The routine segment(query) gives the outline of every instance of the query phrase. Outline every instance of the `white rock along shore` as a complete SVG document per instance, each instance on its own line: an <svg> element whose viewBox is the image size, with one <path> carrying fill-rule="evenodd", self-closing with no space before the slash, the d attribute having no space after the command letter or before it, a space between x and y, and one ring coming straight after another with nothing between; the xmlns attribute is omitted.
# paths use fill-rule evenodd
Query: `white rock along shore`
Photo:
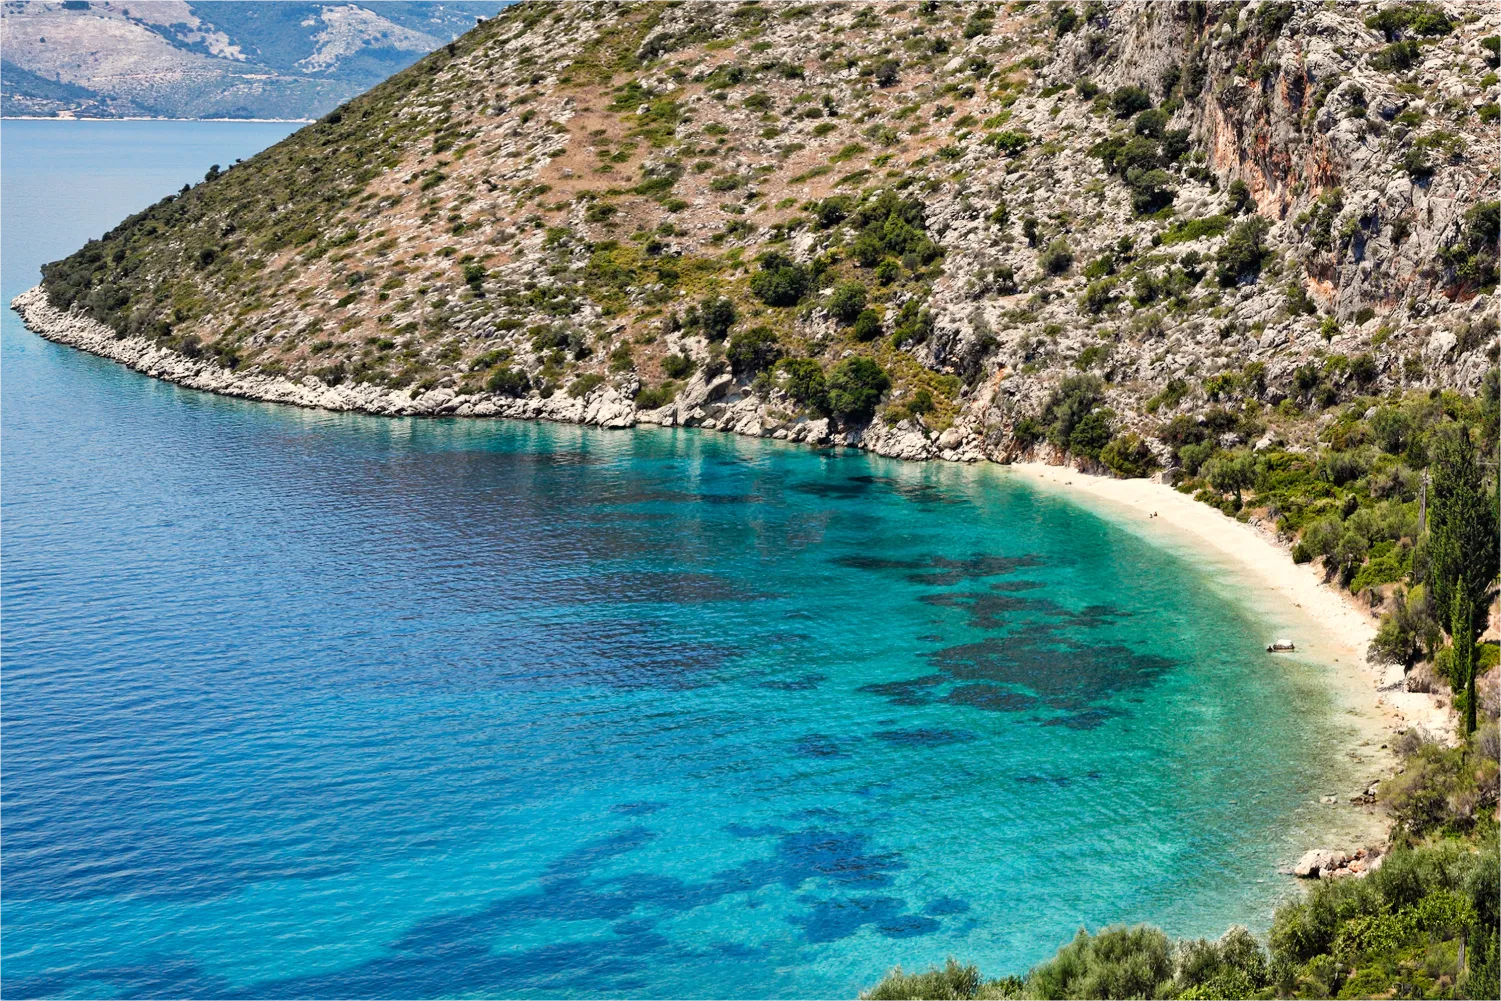
<svg viewBox="0 0 1501 1001"><path fill-rule="evenodd" d="M878 419L866 428L842 432L828 419L778 417L756 397L742 395L728 373L706 382L696 374L676 400L658 410L638 410L633 400L606 382L579 399L560 392L546 399L538 397L513 398L488 393L461 394L448 387L423 392L352 384L329 386L312 376L296 381L276 376L232 372L206 358L192 358L141 337L118 337L111 328L77 312L62 312L48 303L45 290L39 285L15 297L10 304L28 328L44 338L116 361L145 374L194 389L255 400L329 410L389 416L469 416L543 420L618 428L644 424L706 428L784 441L863 448L891 458L973 461L993 458L979 434L954 428L932 440L924 429L906 421L891 427Z"/></svg>

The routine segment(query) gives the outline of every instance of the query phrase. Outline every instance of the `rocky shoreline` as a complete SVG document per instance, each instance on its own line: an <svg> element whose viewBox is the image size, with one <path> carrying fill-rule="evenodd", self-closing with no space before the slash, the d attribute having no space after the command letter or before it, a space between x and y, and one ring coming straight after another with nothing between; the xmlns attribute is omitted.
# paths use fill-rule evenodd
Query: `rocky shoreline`
<svg viewBox="0 0 1501 1001"><path fill-rule="evenodd" d="M328 385L311 375L297 382L283 377L230 371L206 358L193 358L141 337L116 335L111 328L77 312L63 312L50 304L42 285L17 295L10 303L28 329L46 339L115 361L144 374L193 389L264 402L390 417L467 417L539 420L614 428L648 425L693 427L818 446L836 445L867 450L888 458L974 462L984 459L1008 461L1010 456L994 455L977 434L955 427L933 438L926 430L907 421L888 426L878 418L865 428L841 429L828 418L787 417L775 413L760 398L744 393L729 373L708 380L696 375L673 402L656 410L637 410L634 401L606 383L577 398L562 394L514 398L493 394L461 394L448 387L419 392L368 385Z"/></svg>

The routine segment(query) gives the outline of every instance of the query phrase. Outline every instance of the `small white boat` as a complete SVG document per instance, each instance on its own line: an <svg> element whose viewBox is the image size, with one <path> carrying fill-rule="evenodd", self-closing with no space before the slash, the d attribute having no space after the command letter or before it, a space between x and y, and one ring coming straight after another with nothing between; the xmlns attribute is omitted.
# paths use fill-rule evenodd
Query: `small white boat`
<svg viewBox="0 0 1501 1001"><path fill-rule="evenodd" d="M1267 653L1284 652L1291 652L1295 650L1295 645L1290 639L1278 639L1266 647Z"/></svg>

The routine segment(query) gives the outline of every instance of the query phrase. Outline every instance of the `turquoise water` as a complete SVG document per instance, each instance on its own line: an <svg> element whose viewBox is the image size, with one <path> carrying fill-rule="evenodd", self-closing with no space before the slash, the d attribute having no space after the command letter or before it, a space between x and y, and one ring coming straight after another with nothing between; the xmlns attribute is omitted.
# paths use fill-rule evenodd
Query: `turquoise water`
<svg viewBox="0 0 1501 1001"><path fill-rule="evenodd" d="M1176 934L1216 934L1233 920L1261 927L1286 884L1272 874L1317 824L1307 804L1351 730L1315 668L1259 652L1288 622L1233 596L1234 581L995 469L909 464L692 431L617 432L508 422L381 420L253 404L184 391L35 338L7 310L3 328L3 709L3 991L6 996L849 996L889 968L963 955L995 973L1026 968L1087 923L1152 920ZM276 140L288 125L6 122L3 127L4 297L35 283L36 267L205 170Z"/></svg>

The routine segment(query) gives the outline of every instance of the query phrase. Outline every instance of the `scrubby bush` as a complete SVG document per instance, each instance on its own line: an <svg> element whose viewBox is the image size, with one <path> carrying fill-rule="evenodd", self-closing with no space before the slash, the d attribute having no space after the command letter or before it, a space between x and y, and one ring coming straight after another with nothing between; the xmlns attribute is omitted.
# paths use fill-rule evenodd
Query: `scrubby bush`
<svg viewBox="0 0 1501 1001"><path fill-rule="evenodd" d="M1377 630L1367 655L1375 663L1400 663L1407 672L1420 660L1434 654L1442 637L1425 589L1421 584L1409 591L1399 587L1391 597L1391 611L1381 617L1381 629Z"/></svg>
<svg viewBox="0 0 1501 1001"><path fill-rule="evenodd" d="M1392 42L1403 36L1444 36L1453 30L1453 23L1441 9L1428 2L1393 4L1365 20L1366 26L1383 33L1387 42Z"/></svg>
<svg viewBox="0 0 1501 1001"><path fill-rule="evenodd" d="M1139 112L1133 124L1134 131L1139 135L1155 139L1161 139L1170 116L1167 111L1160 109L1150 109Z"/></svg>
<svg viewBox="0 0 1501 1001"><path fill-rule="evenodd" d="M1158 464L1149 446L1140 436L1133 432L1113 438L1100 452L1100 461L1118 475L1125 478L1135 478L1149 475Z"/></svg>
<svg viewBox="0 0 1501 1001"><path fill-rule="evenodd" d="M890 387L890 379L883 369L871 359L857 356L842 360L829 374L826 381L830 411L845 422L860 424L869 422L881 397Z"/></svg>
<svg viewBox="0 0 1501 1001"><path fill-rule="evenodd" d="M1083 309L1092 314L1099 314L1109 307L1115 300L1114 288L1116 283L1110 279L1103 279L1089 283L1079 303Z"/></svg>
<svg viewBox="0 0 1501 1001"><path fill-rule="evenodd" d="M695 314L690 309L690 321L694 322L703 332L705 337L712 341L724 340L738 318L733 302L727 298L722 296L708 299L703 302Z"/></svg>
<svg viewBox="0 0 1501 1001"><path fill-rule="evenodd" d="M862 283L855 281L843 282L832 291L827 303L827 309L830 315L839 322L847 325L853 323L865 307L867 299L867 289Z"/></svg>
<svg viewBox="0 0 1501 1001"><path fill-rule="evenodd" d="M1053 999L1084 998L1150 998L1167 996L1174 973L1173 944L1161 930L1145 926L1131 927L1107 927L1094 936L1081 929L1073 941L1059 950L1053 959L1033 969L1026 980L1026 991L1034 997Z"/></svg>
<svg viewBox="0 0 1501 1001"><path fill-rule="evenodd" d="M725 355L733 373L738 376L752 376L769 368L776 363L781 354L781 349L774 331L763 325L731 336L727 345Z"/></svg>
<svg viewBox="0 0 1501 1001"><path fill-rule="evenodd" d="M807 269L779 252L770 251L761 255L759 260L760 270L750 278L750 292L767 305L777 307L794 307L811 288L811 280Z"/></svg>
<svg viewBox="0 0 1501 1001"><path fill-rule="evenodd" d="M1147 135L1113 136L1091 146L1091 154L1100 157L1107 172L1120 176L1129 186L1134 211L1138 214L1149 214L1167 206L1173 201L1174 193L1169 186L1172 179L1162 168L1175 162L1187 149L1186 133L1168 132L1163 134L1163 143Z"/></svg>
<svg viewBox="0 0 1501 1001"><path fill-rule="evenodd" d="M942 254L942 250L927 235L923 204L917 198L903 199L895 191L883 190L869 197L851 213L849 220L859 231L851 247L851 254L862 267L875 267L888 257L897 257L914 269L931 262Z"/></svg>
<svg viewBox="0 0 1501 1001"><path fill-rule="evenodd" d="M1263 240L1269 228L1267 221L1258 216L1254 216L1234 226L1217 255L1217 279L1222 286L1231 286L1248 279L1254 281L1259 274L1268 249Z"/></svg>
<svg viewBox="0 0 1501 1001"><path fill-rule="evenodd" d="M1052 241L1039 256L1039 263L1044 272L1049 275L1059 275L1065 273L1072 265L1074 259L1072 250L1067 241L1061 237Z"/></svg>
<svg viewBox="0 0 1501 1001"><path fill-rule="evenodd" d="M1112 93L1110 99L1110 107L1117 117L1124 119L1132 116L1151 107L1151 98L1143 87L1128 85L1119 88Z"/></svg>
<svg viewBox="0 0 1501 1001"><path fill-rule="evenodd" d="M605 377L597 373L588 373L579 376L568 386L567 393L571 398L580 398L584 397L605 382Z"/></svg>
<svg viewBox="0 0 1501 1001"><path fill-rule="evenodd" d="M874 340L881 335L882 328L880 314L873 309L866 308L862 310L855 319L852 330L854 336L858 341L867 342Z"/></svg>
<svg viewBox="0 0 1501 1001"><path fill-rule="evenodd" d="M531 388L531 380L525 371L516 368L506 367L494 370L486 381L486 389L490 392L509 397L519 397L525 395Z"/></svg>
<svg viewBox="0 0 1501 1001"><path fill-rule="evenodd" d="M815 360L807 358L785 358L778 363L777 370L782 378L781 389L794 401L801 406L819 413L829 413L829 400L825 377L821 366Z"/></svg>
<svg viewBox="0 0 1501 1001"><path fill-rule="evenodd" d="M669 380L656 387L648 387L644 385L637 391L634 401L638 409L645 410L658 409L672 402L676 394L676 386Z"/></svg>
<svg viewBox="0 0 1501 1001"><path fill-rule="evenodd" d="M1418 740L1402 745L1404 769L1384 783L1384 794L1394 818L1409 836L1419 837L1438 831L1461 835L1486 818L1497 802L1497 764L1493 755L1466 753L1466 748L1452 748L1436 741ZM1494 746L1482 738L1473 742L1477 749Z"/></svg>
<svg viewBox="0 0 1501 1001"><path fill-rule="evenodd" d="M881 1001L888 999L932 999L936 1001L949 1001L956 998L965 1001L985 1001L1026 997L1023 979L1013 976L983 982L974 966L960 966L951 956L943 969L932 968L921 974L907 974L898 966L872 989L859 995L862 1000Z"/></svg>
<svg viewBox="0 0 1501 1001"><path fill-rule="evenodd" d="M1237 178L1231 182L1227 189L1227 215L1237 215L1256 210L1256 202L1251 195L1250 190L1243 180Z"/></svg>
<svg viewBox="0 0 1501 1001"><path fill-rule="evenodd" d="M695 362L688 356L676 354L671 354L664 357L662 361L663 372L671 379L679 379L687 377L695 369Z"/></svg>
<svg viewBox="0 0 1501 1001"><path fill-rule="evenodd" d="M1038 418L1038 422L1048 440L1056 447L1066 449L1070 447L1075 432L1079 425L1103 400L1104 383L1097 376L1087 375L1065 377L1048 397Z"/></svg>

